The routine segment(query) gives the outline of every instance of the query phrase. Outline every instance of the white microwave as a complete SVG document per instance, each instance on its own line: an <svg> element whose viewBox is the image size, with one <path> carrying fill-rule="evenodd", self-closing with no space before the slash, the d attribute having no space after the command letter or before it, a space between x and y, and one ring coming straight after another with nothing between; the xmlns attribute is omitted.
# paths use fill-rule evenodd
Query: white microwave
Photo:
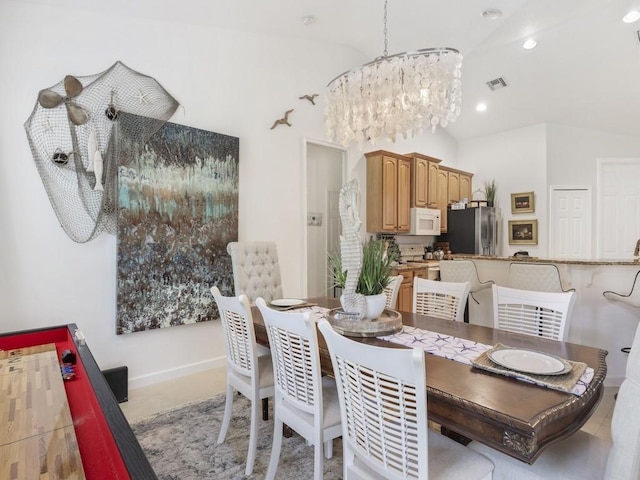
<svg viewBox="0 0 640 480"><path fill-rule="evenodd" d="M441 210L437 209L419 208L410 208L410 235L440 235L441 221Z"/></svg>

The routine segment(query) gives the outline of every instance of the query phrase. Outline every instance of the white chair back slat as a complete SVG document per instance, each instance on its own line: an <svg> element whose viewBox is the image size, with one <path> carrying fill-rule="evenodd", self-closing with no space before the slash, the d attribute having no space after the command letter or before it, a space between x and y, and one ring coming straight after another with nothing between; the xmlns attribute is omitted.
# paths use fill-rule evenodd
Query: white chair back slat
<svg viewBox="0 0 640 480"><path fill-rule="evenodd" d="M258 419L259 401L273 396L275 391L273 379L272 365L268 356L258 357L258 353L250 304L246 295L241 295L237 297L224 297L215 285L211 290L218 308L223 329L227 358L226 395L225 410L217 442L222 443L226 437L232 414L232 406L235 395L234 390L238 391L251 400L251 421L249 445L245 475L251 475L253 468L257 449Z"/></svg>
<svg viewBox="0 0 640 480"><path fill-rule="evenodd" d="M400 286L404 277L401 275L391 277L389 284L385 287L384 292L386 297L385 308L395 310L397 306L397 300Z"/></svg>
<svg viewBox="0 0 640 480"><path fill-rule="evenodd" d="M318 380L314 374L314 366L311 357L316 353L311 351L310 341L304 332L290 330L294 323L304 324L304 316L309 314L286 313L286 317L301 317L295 318L273 317L265 318L272 357L276 360L274 364L274 371L276 387L287 400L295 404L297 408L312 413L316 399L316 391Z"/></svg>
<svg viewBox="0 0 640 480"><path fill-rule="evenodd" d="M316 324L311 312L284 312L274 310L268 307L264 299L258 298L256 302L267 330L271 351L275 381L274 432L272 450L266 480L275 479L282 443L282 427L285 423L314 446L314 479L318 480L322 478L323 470L323 459L322 450L324 445L326 457L331 459L332 451L332 440L341 435L341 421L335 382L327 377L322 377Z"/></svg>
<svg viewBox="0 0 640 480"><path fill-rule="evenodd" d="M426 479L428 470L427 408L424 352L418 350L382 348L358 343L346 339L335 333L327 321L321 321L320 329L329 347L341 399L341 414L343 421L343 448L351 449L370 469L377 471L385 478L394 479L415 478Z"/></svg>
<svg viewBox="0 0 640 480"><path fill-rule="evenodd" d="M344 468L344 480L360 479L373 479L404 480L409 479L428 480L430 471L436 478L490 479L493 466L486 458L441 435L430 433L427 424L427 398L425 352L419 349L403 349L387 348L365 344L348 339L335 332L327 320L323 318L318 327L325 339L330 353L338 388L342 421ZM429 445L433 441L435 451L447 453L429 458Z"/></svg>
<svg viewBox="0 0 640 480"><path fill-rule="evenodd" d="M414 280L413 303L413 313L451 320L459 321L463 321L464 311L470 289L470 282L455 283L439 281L434 281L416 277Z"/></svg>
<svg viewBox="0 0 640 480"><path fill-rule="evenodd" d="M538 336L555 340L564 341L569 325L575 299L575 292L565 292L559 293L531 291L493 285L494 328L520 333Z"/></svg>

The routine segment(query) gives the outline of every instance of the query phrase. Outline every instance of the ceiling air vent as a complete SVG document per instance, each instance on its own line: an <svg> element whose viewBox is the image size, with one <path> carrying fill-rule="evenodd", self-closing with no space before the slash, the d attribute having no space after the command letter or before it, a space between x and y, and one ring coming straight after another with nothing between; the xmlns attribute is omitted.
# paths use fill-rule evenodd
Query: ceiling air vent
<svg viewBox="0 0 640 480"><path fill-rule="evenodd" d="M493 91L507 87L508 85L506 81L503 77L499 77L490 81L486 82L487 86Z"/></svg>

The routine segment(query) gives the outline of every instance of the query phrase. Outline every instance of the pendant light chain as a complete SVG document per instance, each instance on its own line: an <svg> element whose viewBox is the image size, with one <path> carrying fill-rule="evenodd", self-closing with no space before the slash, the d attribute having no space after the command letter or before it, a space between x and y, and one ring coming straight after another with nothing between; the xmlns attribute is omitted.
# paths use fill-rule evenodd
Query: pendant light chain
<svg viewBox="0 0 640 480"><path fill-rule="evenodd" d="M383 33L384 37L384 47L383 56L385 59L388 55L388 49L387 28L387 12L388 0L385 0L384 7L384 19L383 23L384 23Z"/></svg>

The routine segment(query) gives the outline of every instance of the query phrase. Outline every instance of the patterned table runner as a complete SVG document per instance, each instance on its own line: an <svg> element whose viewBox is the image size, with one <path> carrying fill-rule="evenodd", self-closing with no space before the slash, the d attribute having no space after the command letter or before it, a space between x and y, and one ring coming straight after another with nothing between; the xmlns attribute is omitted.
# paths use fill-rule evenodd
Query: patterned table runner
<svg viewBox="0 0 640 480"><path fill-rule="evenodd" d="M487 358L487 352L495 346L484 344L469 340L405 325L402 331L396 334L382 337L380 339L410 347L418 347L429 353L472 366L488 370L515 378L579 396L583 394L594 376L594 369L587 366L574 385L559 384L558 377L562 377L565 381L571 373L555 376L555 379L549 380L551 376L537 375L528 375L497 365ZM571 362L575 364L580 362Z"/></svg>

